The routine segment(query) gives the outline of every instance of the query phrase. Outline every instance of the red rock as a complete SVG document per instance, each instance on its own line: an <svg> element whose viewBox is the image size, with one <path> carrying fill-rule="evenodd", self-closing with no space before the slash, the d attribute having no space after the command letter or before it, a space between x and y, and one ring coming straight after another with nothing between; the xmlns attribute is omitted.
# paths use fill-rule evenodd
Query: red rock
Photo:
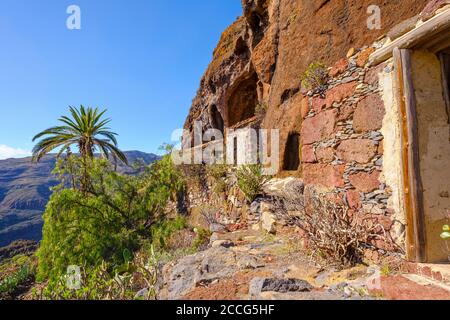
<svg viewBox="0 0 450 320"><path fill-rule="evenodd" d="M361 52L358 57L356 61L357 66L360 67L364 67L367 63L371 54L376 50L372 47L369 48Z"/></svg>
<svg viewBox="0 0 450 320"><path fill-rule="evenodd" d="M351 105L347 105L342 107L341 107L339 111L338 118L337 120L340 121L348 120L352 115L354 113L355 107Z"/></svg>
<svg viewBox="0 0 450 320"><path fill-rule="evenodd" d="M343 84L341 84L333 88L326 93L326 97L325 102L327 108L331 107L335 101L336 102L338 103L340 102L344 99L349 97L352 96L357 86L357 83L358 82L354 81L349 83Z"/></svg>
<svg viewBox="0 0 450 320"><path fill-rule="evenodd" d="M379 81L379 73L381 73L385 66L386 65L382 64L374 68L372 68L369 70L367 72L365 76L364 81L366 84L373 85L377 84Z"/></svg>
<svg viewBox="0 0 450 320"><path fill-rule="evenodd" d="M432 276L432 271L430 267L426 266L427 267L423 267L421 270L421 274L427 277L431 278Z"/></svg>
<svg viewBox="0 0 450 320"><path fill-rule="evenodd" d="M403 272L417 274L418 272L417 264L416 263L408 262L404 262L402 265L402 270Z"/></svg>
<svg viewBox="0 0 450 320"><path fill-rule="evenodd" d="M378 151L377 149L378 154L383 155L384 153L384 145L383 141L380 141L380 144L378 146Z"/></svg>
<svg viewBox="0 0 450 320"><path fill-rule="evenodd" d="M331 69L329 73L329 74L331 77L335 77L340 74L344 72L347 68L348 67L348 63L347 59L343 58L337 62Z"/></svg>
<svg viewBox="0 0 450 320"><path fill-rule="evenodd" d="M378 189L380 184L379 179L380 174L379 171L373 171L372 173L368 173L364 172L356 173L349 176L349 179L352 184L357 190L361 192L368 193Z"/></svg>
<svg viewBox="0 0 450 320"><path fill-rule="evenodd" d="M343 174L346 166L340 165L335 166L323 164L303 164L303 177L305 184L317 185L321 185L330 188L339 187L343 187L345 183L344 184Z"/></svg>
<svg viewBox="0 0 450 320"><path fill-rule="evenodd" d="M351 162L355 161L359 163L368 163L375 155L377 150L377 146L373 144L372 140L366 139L353 139L351 140L346 140L342 142L337 149L337 154L339 158L347 162Z"/></svg>
<svg viewBox="0 0 450 320"><path fill-rule="evenodd" d="M349 207L355 209L359 209L361 206L361 200L360 193L356 190L347 190L346 194L347 200Z"/></svg>
<svg viewBox="0 0 450 320"><path fill-rule="evenodd" d="M302 127L301 135L303 140L303 145L311 144L325 139L331 138L334 134L335 125L336 121L336 116L337 112L334 110L327 110L329 111L322 112L312 118L308 118L304 120Z"/></svg>
<svg viewBox="0 0 450 320"><path fill-rule="evenodd" d="M312 109L316 112L318 113L319 112L326 107L326 101L320 97L314 97L312 100Z"/></svg>
<svg viewBox="0 0 450 320"><path fill-rule="evenodd" d="M377 216L376 219L378 224L379 224L383 227L385 231L389 231L391 228L393 224L393 222L391 218L387 216Z"/></svg>
<svg viewBox="0 0 450 320"><path fill-rule="evenodd" d="M331 147L327 147L329 148L320 148L316 150L316 157L318 161L328 163L333 161L334 159L334 149Z"/></svg>
<svg viewBox="0 0 450 320"><path fill-rule="evenodd" d="M383 120L385 113L384 103L379 94L373 94L368 96L359 102L355 111L353 121L353 126L356 132L361 133L361 132L374 131L381 129Z"/></svg>
<svg viewBox="0 0 450 320"><path fill-rule="evenodd" d="M432 285L422 285L412 281L400 275L393 276L381 276L381 288L369 290L371 293L380 295L384 298L390 300L450 300L450 295L448 291L442 288Z"/></svg>
<svg viewBox="0 0 450 320"><path fill-rule="evenodd" d="M306 97L301 100L301 115L303 119L308 115L310 110L309 103L309 99Z"/></svg>
<svg viewBox="0 0 450 320"><path fill-rule="evenodd" d="M260 43L253 49L252 54L252 61L256 71L257 71L261 78L260 79L265 83L270 83L272 79L274 71L274 66L276 63L276 57L277 59L275 43L271 37L264 37Z"/></svg>
<svg viewBox="0 0 450 320"><path fill-rule="evenodd" d="M307 163L312 163L316 162L316 157L314 151L314 149L312 145L306 145L302 147L302 154L301 156L302 162Z"/></svg>
<svg viewBox="0 0 450 320"><path fill-rule="evenodd" d="M437 281L443 281L443 277L441 273L439 272L437 272L433 271L432 276L433 279Z"/></svg>

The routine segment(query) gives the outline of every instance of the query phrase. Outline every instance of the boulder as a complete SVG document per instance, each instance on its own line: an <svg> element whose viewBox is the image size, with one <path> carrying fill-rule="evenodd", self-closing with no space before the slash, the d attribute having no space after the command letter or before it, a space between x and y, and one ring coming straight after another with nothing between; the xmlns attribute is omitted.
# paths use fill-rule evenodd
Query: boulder
<svg viewBox="0 0 450 320"><path fill-rule="evenodd" d="M302 179L297 178L293 177L282 179L272 179L265 185L263 190L266 195L275 197L288 198L299 195L303 194L304 188L304 183Z"/></svg>
<svg viewBox="0 0 450 320"><path fill-rule="evenodd" d="M276 231L275 224L276 226L276 217L273 213L266 211L262 213L261 220L261 225L263 229L269 233L275 233Z"/></svg>
<svg viewBox="0 0 450 320"><path fill-rule="evenodd" d="M216 247L220 247L229 248L234 246L234 243L232 241L228 240L217 240L211 243L213 244L211 245L213 248Z"/></svg>
<svg viewBox="0 0 450 320"><path fill-rule="evenodd" d="M275 292L279 293L298 292L309 292L314 288L311 284L304 280L296 279L286 279L264 278L255 278L251 280L249 287L249 295L251 299L259 299L262 292Z"/></svg>

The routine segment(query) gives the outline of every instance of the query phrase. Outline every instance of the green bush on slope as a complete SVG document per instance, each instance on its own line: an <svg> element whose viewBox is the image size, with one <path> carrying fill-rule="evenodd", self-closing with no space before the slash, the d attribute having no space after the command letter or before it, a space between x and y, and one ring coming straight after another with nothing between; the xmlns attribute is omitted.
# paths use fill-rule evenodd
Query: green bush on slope
<svg viewBox="0 0 450 320"><path fill-rule="evenodd" d="M37 254L39 261L37 279L58 282L65 273L68 266L75 265L95 269L106 260L109 271L128 262L126 252L134 253L139 247L142 241L151 237L151 226L164 217L164 210L169 200L174 199L176 195L183 187L183 181L179 172L168 156L148 167L141 176L128 176L117 173L108 161L101 159L93 159L87 167L80 163L80 159L73 156L59 162L55 171L62 179L62 183L55 190L47 206L44 216L43 240ZM88 184L83 191L73 188L66 188L67 185L79 185L78 181L86 176L85 168L87 168Z"/></svg>

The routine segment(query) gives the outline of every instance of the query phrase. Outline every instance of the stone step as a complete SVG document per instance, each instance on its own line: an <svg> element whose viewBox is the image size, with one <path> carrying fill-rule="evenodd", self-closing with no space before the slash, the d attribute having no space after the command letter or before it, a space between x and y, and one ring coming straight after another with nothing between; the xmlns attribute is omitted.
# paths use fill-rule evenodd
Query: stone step
<svg viewBox="0 0 450 320"><path fill-rule="evenodd" d="M438 282L447 286L450 286L450 263L431 264L425 263L414 263L406 262L403 266L403 271L411 274L415 274L429 279Z"/></svg>

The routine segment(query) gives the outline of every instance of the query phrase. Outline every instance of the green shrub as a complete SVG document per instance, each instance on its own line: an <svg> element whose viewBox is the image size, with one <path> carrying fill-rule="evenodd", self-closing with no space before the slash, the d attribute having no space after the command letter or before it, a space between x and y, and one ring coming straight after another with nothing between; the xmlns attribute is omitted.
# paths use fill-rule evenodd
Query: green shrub
<svg viewBox="0 0 450 320"><path fill-rule="evenodd" d="M151 227L151 233L152 243L155 249L167 249L167 240L177 231L184 230L187 226L187 222L185 217L181 216L177 216L175 219L167 220L163 220L156 224Z"/></svg>
<svg viewBox="0 0 450 320"><path fill-rule="evenodd" d="M326 84L328 78L328 74L327 69L325 65L321 63L316 62L310 64L307 69L304 73L301 78L302 84L305 88L314 90Z"/></svg>
<svg viewBox="0 0 450 320"><path fill-rule="evenodd" d="M237 168L237 175L238 185L240 189L244 194L249 202L253 202L257 196L262 195L263 187L270 178L270 177L263 175L262 165L245 165Z"/></svg>
<svg viewBox="0 0 450 320"><path fill-rule="evenodd" d="M103 260L98 266L80 268L80 284L79 288L70 288L67 284L68 276L64 275L55 281L51 281L41 294L41 298L55 300L129 300L136 299L136 293L143 288L148 288L148 293L140 299L153 299L156 294L156 287L158 266L158 261L153 251L151 251L148 257L141 254L139 254L131 261L122 266L114 268Z"/></svg>
<svg viewBox="0 0 450 320"><path fill-rule="evenodd" d="M211 177L212 177L214 181L214 185L213 190L216 193L222 193L226 192L227 188L227 183L226 179L230 168L230 166L226 164L215 164L207 167L207 174Z"/></svg>
<svg viewBox="0 0 450 320"><path fill-rule="evenodd" d="M53 283L59 281L69 265L84 266L87 271L97 267L104 261L113 267L122 265L132 258L132 253L139 248L142 240L151 236L150 226L164 217L166 205L170 199L175 199L176 195L183 187L183 180L177 168L173 165L170 156L166 156L146 169L140 176L128 176L117 173L109 162L103 159L93 159L87 168L89 178L83 191L73 188L66 189L67 185L75 185L85 176L83 171L86 167L80 164L80 159L73 156L58 163L55 172L60 175L62 182L54 191L43 216L44 220L43 237L37 256L39 260L38 281L49 280ZM67 180L75 183L69 184Z"/></svg>
<svg viewBox="0 0 450 320"><path fill-rule="evenodd" d="M208 230L201 228L196 230L196 234L197 234L192 246L192 248L194 251L198 251L202 249L209 243L211 235L211 232Z"/></svg>
<svg viewBox="0 0 450 320"><path fill-rule="evenodd" d="M8 296L13 294L17 291L18 287L34 277L35 271L35 267L27 263L21 266L19 270L8 276L1 281L0 282L0 298L3 296Z"/></svg>

